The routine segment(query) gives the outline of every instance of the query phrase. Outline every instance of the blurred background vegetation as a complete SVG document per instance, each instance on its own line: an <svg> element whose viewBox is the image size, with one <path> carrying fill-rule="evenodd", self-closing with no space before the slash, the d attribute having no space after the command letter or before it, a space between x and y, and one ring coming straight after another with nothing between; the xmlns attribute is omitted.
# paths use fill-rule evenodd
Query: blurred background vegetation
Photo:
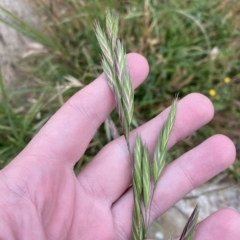
<svg viewBox="0 0 240 240"><path fill-rule="evenodd" d="M12 13L0 7L0 11L5 17L0 20L32 40L17 67L20 74L19 81L23 82L22 87L12 91L6 90L0 77L2 100L0 107L0 163L2 168L21 150L52 115L71 95L95 79L102 71L100 63L100 50L93 29L94 20L98 20L103 24L106 8L110 8L120 15L120 36L128 52L137 52L143 55L148 59L150 67L150 73L146 81L136 92L135 98L134 127L142 124L157 115L166 107L170 105L177 92L181 98L192 92L199 92L211 98L214 104L216 113L214 119L206 126L174 147L168 159L174 159L215 133L222 133L230 137L234 142L238 151L237 161L227 172L227 176L240 182L240 118L240 4L239 0L181 0L122 0L114 1L82 0L55 0L47 3L43 0L33 1L29 0L35 14L39 17L41 24L36 28ZM75 167L78 172L82 164L87 162L109 141L106 129L102 126L92 141L83 158ZM117 114L113 111L112 116L113 121L117 123ZM120 126L116 124L120 132Z"/></svg>

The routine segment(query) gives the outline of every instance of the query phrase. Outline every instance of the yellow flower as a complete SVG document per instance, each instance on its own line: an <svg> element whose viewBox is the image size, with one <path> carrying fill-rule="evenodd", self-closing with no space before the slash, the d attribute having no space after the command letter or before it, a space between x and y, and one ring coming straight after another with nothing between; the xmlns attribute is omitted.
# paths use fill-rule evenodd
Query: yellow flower
<svg viewBox="0 0 240 240"><path fill-rule="evenodd" d="M210 89L209 91L209 95L212 97L216 96L217 93L215 89Z"/></svg>
<svg viewBox="0 0 240 240"><path fill-rule="evenodd" d="M228 77L227 76L224 80L225 83L227 84L231 82L231 79Z"/></svg>

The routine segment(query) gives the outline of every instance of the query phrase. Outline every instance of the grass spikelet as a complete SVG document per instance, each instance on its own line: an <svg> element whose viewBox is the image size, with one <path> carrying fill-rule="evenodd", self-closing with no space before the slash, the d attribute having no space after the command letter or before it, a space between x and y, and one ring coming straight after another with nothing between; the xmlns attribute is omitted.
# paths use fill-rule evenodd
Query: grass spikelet
<svg viewBox="0 0 240 240"><path fill-rule="evenodd" d="M124 134L128 143L129 143L129 137L130 127L133 115L134 99L134 97L132 85L129 73L127 70L126 58L126 54L122 44L118 39L115 51L116 74L117 78L117 84L119 87L121 92L122 100L122 104L123 108L125 125Z"/></svg>
<svg viewBox="0 0 240 240"><path fill-rule="evenodd" d="M181 236L179 240L193 240L194 234L197 224L199 212L199 205L197 204L194 210L189 219L184 228Z"/></svg>
<svg viewBox="0 0 240 240"><path fill-rule="evenodd" d="M117 40L117 42L115 52L116 72L118 77L119 83L120 84L124 82L124 73L126 69L126 64L125 51L122 44L120 40Z"/></svg>
<svg viewBox="0 0 240 240"><path fill-rule="evenodd" d="M96 22L94 27L95 33L96 36L101 49L103 53L103 55L106 59L111 67L115 66L114 65L113 58L113 54L112 50L111 45L107 36L104 32L100 26L98 22Z"/></svg>
<svg viewBox="0 0 240 240"><path fill-rule="evenodd" d="M106 58L102 58L102 64L104 73L107 79L109 85L113 93L114 93L116 92L115 87L115 83L113 82L115 82L114 78L115 80L115 75L113 71L112 72L112 68L108 61L107 62ZM113 94L115 95L117 94Z"/></svg>
<svg viewBox="0 0 240 240"><path fill-rule="evenodd" d="M169 114L165 125L162 132L162 136L160 137L162 137L161 146L160 144L161 151L164 151L166 148L167 143L169 139L171 131L172 131L172 128L174 124L175 118L176 109L178 98L176 98L173 103Z"/></svg>
<svg viewBox="0 0 240 240"><path fill-rule="evenodd" d="M166 151L161 152L160 149L162 139L161 136L161 132L157 142L154 154L153 166L152 166L154 182L155 185L155 187L160 177L162 171L165 165Z"/></svg>
<svg viewBox="0 0 240 240"><path fill-rule="evenodd" d="M153 167L152 166L153 171L154 183L156 187L156 185L159 179L163 169L165 165L166 159L167 147L167 143L169 139L174 123L175 119L176 111L176 109L178 98L176 98L173 103L165 125L160 133L159 138L158 138L154 154Z"/></svg>
<svg viewBox="0 0 240 240"><path fill-rule="evenodd" d="M132 228L132 240L143 240L145 235L145 231L143 227L144 225L142 221L141 223L142 219L141 218L140 222L137 222L136 219L138 219L136 215L135 209L134 208L133 215L133 219L132 223L133 221Z"/></svg>
<svg viewBox="0 0 240 240"><path fill-rule="evenodd" d="M129 73L127 69L126 60L126 55L125 51L121 42L118 38L118 28L119 20L118 16L113 15L109 10L106 13L106 34L102 29L99 24L100 23L95 23L95 32L100 46L103 54L102 59L103 70L106 76L109 85L114 95L117 107L120 123L122 127L129 151L130 151L129 142L129 135L130 129L133 113L133 104L134 94L130 77Z"/></svg>
<svg viewBox="0 0 240 240"><path fill-rule="evenodd" d="M136 140L134 152L134 157L133 178L133 182L134 202L134 206L132 222L132 238L135 240L143 239L138 237L142 236L142 234L144 231L144 221L141 208L141 204L142 186L142 164L143 146L141 138L138 134Z"/></svg>
<svg viewBox="0 0 240 240"><path fill-rule="evenodd" d="M119 17L117 15L113 16L113 15L108 9L106 12L106 29L108 36L111 41L112 47L112 49L114 49L116 45L118 34Z"/></svg>
<svg viewBox="0 0 240 240"><path fill-rule="evenodd" d="M119 137L119 134L117 128L115 124L110 117L110 115L105 121L104 125L106 133L106 134L108 141L112 141L110 140L115 139Z"/></svg>
<svg viewBox="0 0 240 240"><path fill-rule="evenodd" d="M114 54L115 59L116 81L116 85L119 90L121 97L121 101L123 113L123 132L126 138L127 143L129 148L129 135L130 129L133 113L133 107L134 95L131 81L130 76L127 69L126 60L126 54L122 44L119 39L117 42L115 50L115 56Z"/></svg>
<svg viewBox="0 0 240 240"><path fill-rule="evenodd" d="M112 68L109 64L105 58L102 58L102 64L104 72L108 82L109 86L113 93L115 100L118 113L120 123L122 127L124 132L126 132L126 130L125 130L127 127L125 122L124 121L124 112L123 107L121 103L121 93L115 82L116 82L115 78L115 74L112 69Z"/></svg>

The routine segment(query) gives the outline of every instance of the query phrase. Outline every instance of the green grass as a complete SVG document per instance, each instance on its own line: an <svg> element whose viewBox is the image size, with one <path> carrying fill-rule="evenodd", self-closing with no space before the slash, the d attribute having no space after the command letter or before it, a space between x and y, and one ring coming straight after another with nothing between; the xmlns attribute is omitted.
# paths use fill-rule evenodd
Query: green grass
<svg viewBox="0 0 240 240"><path fill-rule="evenodd" d="M29 141L32 137L54 112L74 93L79 90L79 86L72 86L65 76L72 76L85 85L91 82L102 71L100 65L100 50L93 29L93 24L96 19L103 23L106 8L110 7L120 14L120 33L128 52L137 52L142 54L148 59L150 66L150 74L146 82L137 90L135 98L134 126L140 125L155 116L171 103L177 92L180 98L192 92L199 92L208 96L211 89L216 90L216 95L211 97L216 109L215 118L209 125L198 131L195 135L176 146L170 157L172 159L198 144L206 138L215 133L222 133L232 138L239 149L239 135L236 131L239 127L240 59L240 29L239 25L240 15L240 4L238 0L197 0L189 1L163 0L141 1L137 0L129 1L110 1L108 6L102 1L93 0L85 2L81 5L75 0L62 1L58 0L59 11L53 6L47 6L42 2L32 3L35 10L42 20L42 24L38 30L9 12L0 9L9 19L6 23L18 31L44 46L46 50L36 55L32 55L20 62L17 68L26 75L27 88L13 92L5 91L1 83L1 87L4 97L0 107L0 138L1 168L11 160ZM107 142L105 129L101 127L92 142L81 162L88 162ZM240 182L240 164L238 160L235 165L228 171L229 175ZM220 52L213 61L212 51L216 47ZM114 111L112 115L113 120L117 123L117 115ZM227 77L231 77L231 82L227 84L223 81ZM60 91L59 87L69 87L66 91ZM22 110L16 113L20 106L24 106ZM22 101L23 97L32 101ZM76 172L82 165L78 164ZM121 127L117 126L120 132Z"/></svg>

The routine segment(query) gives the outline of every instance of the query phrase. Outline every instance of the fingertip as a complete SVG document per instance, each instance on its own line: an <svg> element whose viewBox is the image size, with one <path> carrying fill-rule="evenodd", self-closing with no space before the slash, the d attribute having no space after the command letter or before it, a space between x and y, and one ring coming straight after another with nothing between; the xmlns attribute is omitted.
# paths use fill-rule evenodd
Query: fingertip
<svg viewBox="0 0 240 240"><path fill-rule="evenodd" d="M240 227L240 214L235 210L231 208L225 208L223 209L222 209L217 212L217 217L222 220L221 221L220 223L222 227L226 226L226 227L225 231L232 235L232 234L236 236L236 232L237 233L238 233L237 235L240 236L239 234L240 232L239 225ZM226 218L229 222L229 224L226 224Z"/></svg>
<svg viewBox="0 0 240 240"><path fill-rule="evenodd" d="M200 93L192 93L185 97L188 102L188 106L192 112L194 112L197 116L198 114L198 118L203 119L206 123L210 121L213 118L214 114L214 107L210 99L204 95Z"/></svg>
<svg viewBox="0 0 240 240"><path fill-rule="evenodd" d="M143 56L137 53L130 53L128 54L127 55L127 63L131 78L133 81L133 87L135 88L139 86L146 78L148 76L149 70L149 65L147 59Z"/></svg>
<svg viewBox="0 0 240 240"><path fill-rule="evenodd" d="M198 225L195 236L194 240L217 239L225 239L234 240L239 238L240 234L240 228L239 230L240 222L240 217L239 213L232 209L228 208L224 208L214 213L200 223Z"/></svg>
<svg viewBox="0 0 240 240"><path fill-rule="evenodd" d="M230 139L226 136L221 134L217 134L211 137L212 141L213 139L212 149L215 153L215 159L218 159L218 165L221 166L222 169L224 169L228 167L234 163L236 156L236 149L234 144L231 139Z"/></svg>

